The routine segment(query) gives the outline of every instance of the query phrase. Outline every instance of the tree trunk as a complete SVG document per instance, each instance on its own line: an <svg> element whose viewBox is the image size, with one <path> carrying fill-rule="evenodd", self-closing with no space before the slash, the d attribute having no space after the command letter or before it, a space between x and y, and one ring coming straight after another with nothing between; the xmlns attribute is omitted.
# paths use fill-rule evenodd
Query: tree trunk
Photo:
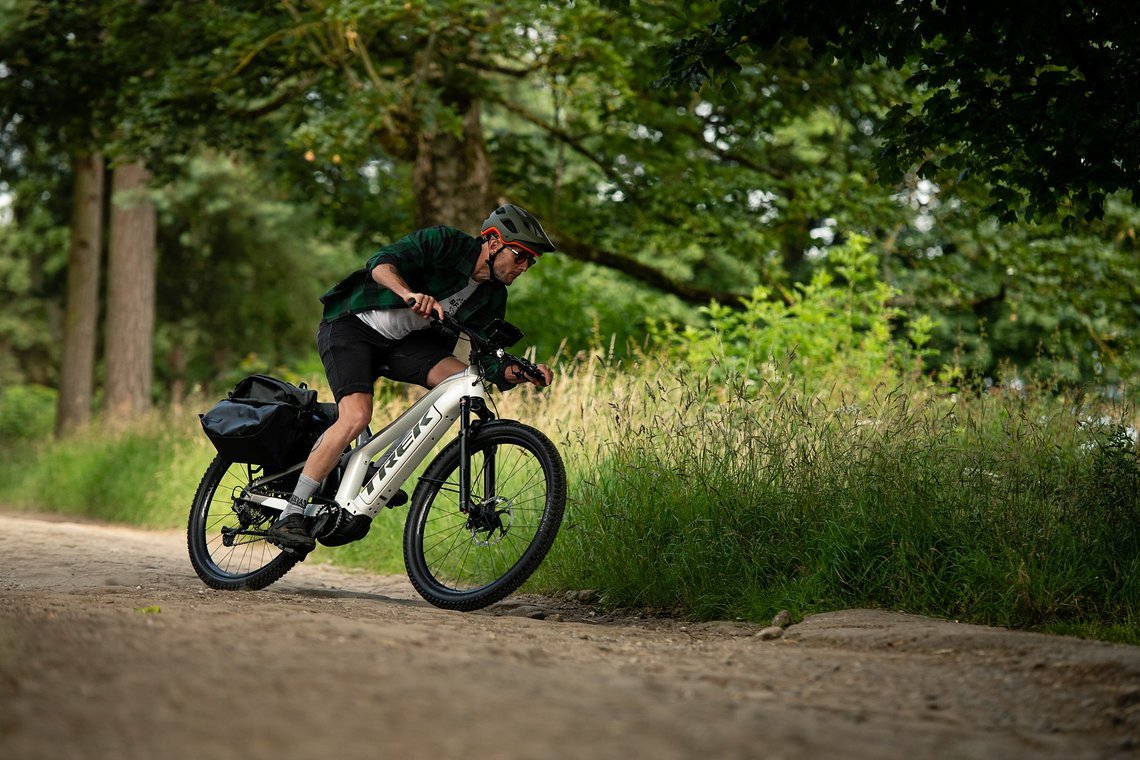
<svg viewBox="0 0 1140 760"><path fill-rule="evenodd" d="M104 408L110 419L128 417L149 409L153 366L153 336L155 321L156 251L156 211L145 195L149 174L141 163L132 163L116 168L113 173L108 274L108 292L106 336Z"/></svg>
<svg viewBox="0 0 1140 760"><path fill-rule="evenodd" d="M479 227L496 205L491 187L492 173L482 130L480 102L475 98L454 105L463 115L463 129L461 135L425 126L419 133L413 172L413 187L416 199L416 219L418 227L446 224L478 235Z"/></svg>
<svg viewBox="0 0 1140 760"><path fill-rule="evenodd" d="M94 366L96 349L100 264L102 245L102 224L104 169L102 156L95 154L76 158L74 162L74 186L67 279L68 284L56 419L56 436L60 437L86 425L90 421L94 382Z"/></svg>

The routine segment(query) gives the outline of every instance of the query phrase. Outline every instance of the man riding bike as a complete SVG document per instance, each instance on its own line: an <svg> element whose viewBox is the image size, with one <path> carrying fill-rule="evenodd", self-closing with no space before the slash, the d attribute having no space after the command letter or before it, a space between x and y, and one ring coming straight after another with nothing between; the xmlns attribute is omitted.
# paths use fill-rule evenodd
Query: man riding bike
<svg viewBox="0 0 1140 760"><path fill-rule="evenodd" d="M482 225L480 238L473 237L455 228L441 225L416 231L376 252L361 269L348 276L323 295L324 312L317 336L318 349L338 408L338 418L311 450L287 508L269 530L267 540L285 550L303 556L315 547L315 539L305 531L304 512L307 502L338 461L342 452L368 425L372 417L374 383L381 376L430 388L467 366L453 355L456 339L431 329L430 316L448 314L477 331L505 315L508 287L554 247L538 220L518 206L507 204L495 209ZM499 366L487 359L485 374L503 391L527 381L544 387L553 380L548 366L538 365L541 378L525 376L516 365Z"/></svg>

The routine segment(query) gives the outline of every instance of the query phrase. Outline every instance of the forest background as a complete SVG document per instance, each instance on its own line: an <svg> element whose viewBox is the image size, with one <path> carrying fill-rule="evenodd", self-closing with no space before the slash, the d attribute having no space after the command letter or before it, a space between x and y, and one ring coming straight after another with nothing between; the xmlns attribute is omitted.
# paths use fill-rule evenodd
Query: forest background
<svg viewBox="0 0 1140 760"><path fill-rule="evenodd" d="M540 218L559 247L512 288L508 318L523 327L534 356L557 364L561 382L543 396L521 391L509 407L557 432L571 464L573 515L540 585L599 588L610 603L683 609L688 615L760 617L776 609L872 604L1005 624L1051 626L1137 640L1140 539L1134 416L1140 302L1134 196L1140 166L1136 11L1059 1L1017 10L872 2L855 13L834 2L521 2L501 10L462 0L415 3L354 0L69 2L0 1L0 339L0 430L5 501L164 525L178 522L208 456L192 416L249 372L266 371L317 384L323 379L313 343L321 293L386 242L422 225L446 222L471 232L499 201L518 202ZM347 547L344 560L386 567L392 558ZM383 386L377 403L400 405L404 390Z"/></svg>

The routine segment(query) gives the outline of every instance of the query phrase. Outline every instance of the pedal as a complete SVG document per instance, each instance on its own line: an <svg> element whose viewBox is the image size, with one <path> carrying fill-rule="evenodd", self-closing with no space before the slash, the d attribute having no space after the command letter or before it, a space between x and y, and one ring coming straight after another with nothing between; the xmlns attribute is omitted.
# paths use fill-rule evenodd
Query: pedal
<svg viewBox="0 0 1140 760"><path fill-rule="evenodd" d="M406 492L400 489L385 505L388 508L393 508L401 506L408 502L408 496Z"/></svg>
<svg viewBox="0 0 1140 760"><path fill-rule="evenodd" d="M279 547L283 553L289 555L301 563L306 559L310 552L290 547Z"/></svg>

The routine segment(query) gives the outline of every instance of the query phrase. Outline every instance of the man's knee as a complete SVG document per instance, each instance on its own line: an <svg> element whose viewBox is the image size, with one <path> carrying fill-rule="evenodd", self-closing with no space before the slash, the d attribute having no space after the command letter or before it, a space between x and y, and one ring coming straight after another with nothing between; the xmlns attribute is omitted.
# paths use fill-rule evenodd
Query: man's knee
<svg viewBox="0 0 1140 760"><path fill-rule="evenodd" d="M371 420L373 403L371 394L351 394L342 399L338 405L338 421L345 430L349 439L355 438L367 427Z"/></svg>
<svg viewBox="0 0 1140 760"><path fill-rule="evenodd" d="M468 365L454 357L448 357L435 364L427 375L426 384L428 388L434 388L444 380L456 373L463 371Z"/></svg>

